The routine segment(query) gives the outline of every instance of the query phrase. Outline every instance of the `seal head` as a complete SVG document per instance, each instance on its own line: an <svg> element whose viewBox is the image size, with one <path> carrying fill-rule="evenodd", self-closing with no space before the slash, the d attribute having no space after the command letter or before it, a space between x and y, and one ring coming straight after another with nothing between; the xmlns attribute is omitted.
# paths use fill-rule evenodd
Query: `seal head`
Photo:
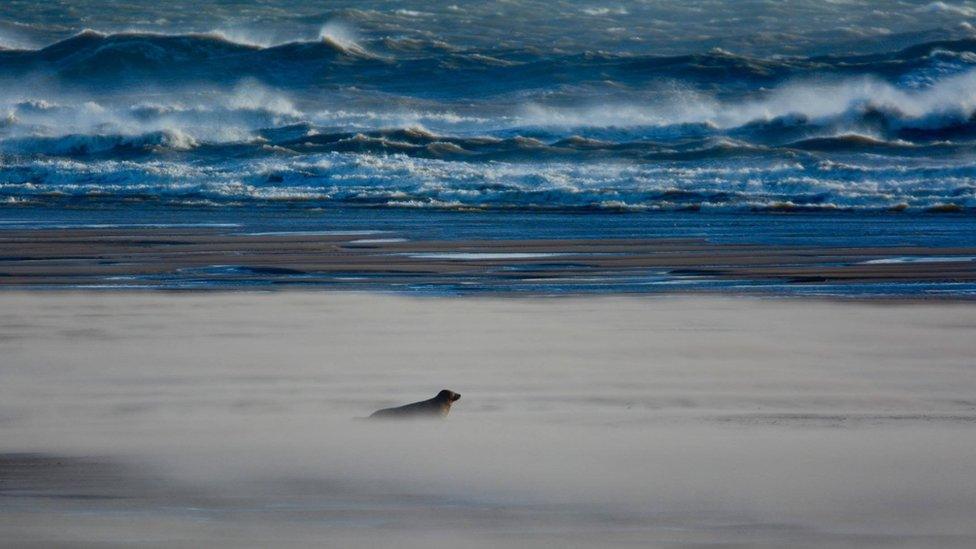
<svg viewBox="0 0 976 549"><path fill-rule="evenodd" d="M452 403L460 399L461 395L457 393L450 390L444 389L437 394L435 398L441 401Z"/></svg>

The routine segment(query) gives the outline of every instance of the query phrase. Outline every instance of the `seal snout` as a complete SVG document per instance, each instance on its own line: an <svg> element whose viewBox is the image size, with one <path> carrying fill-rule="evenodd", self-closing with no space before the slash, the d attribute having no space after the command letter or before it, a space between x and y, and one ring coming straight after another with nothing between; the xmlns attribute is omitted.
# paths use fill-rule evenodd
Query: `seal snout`
<svg viewBox="0 0 976 549"><path fill-rule="evenodd" d="M453 402L456 401L460 399L461 395L457 393L454 393L451 398L452 403Z"/></svg>

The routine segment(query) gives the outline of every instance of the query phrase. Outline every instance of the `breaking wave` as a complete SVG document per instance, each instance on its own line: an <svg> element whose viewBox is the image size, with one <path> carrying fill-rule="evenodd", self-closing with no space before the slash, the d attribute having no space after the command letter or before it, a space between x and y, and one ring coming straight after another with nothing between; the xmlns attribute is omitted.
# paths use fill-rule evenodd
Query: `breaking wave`
<svg viewBox="0 0 976 549"><path fill-rule="evenodd" d="M466 48L433 39L394 37L366 39L338 22L324 25L316 38L281 43L234 39L232 33L180 34L84 32L42 48L0 50L0 82L11 83L0 94L0 203L17 206L149 202L186 206L226 207L286 201L309 207L335 205L383 208L756 211L826 210L972 212L976 206L976 40L929 42L891 52L866 55L758 58L718 50L677 56Z"/></svg>
<svg viewBox="0 0 976 549"><path fill-rule="evenodd" d="M309 209L329 206L481 209L646 211L651 210L739 211L776 210L934 211L952 204L957 212L976 209L976 172L972 163L949 166L919 164L913 159L880 165L845 165L808 158L776 161L769 158L711 162L676 162L637 164L497 162L477 163L387 155L333 152L275 158L221 160L204 164L168 159L113 160L35 159L3 166L0 201L34 205L135 203L139 201L175 205L224 207L287 201Z"/></svg>

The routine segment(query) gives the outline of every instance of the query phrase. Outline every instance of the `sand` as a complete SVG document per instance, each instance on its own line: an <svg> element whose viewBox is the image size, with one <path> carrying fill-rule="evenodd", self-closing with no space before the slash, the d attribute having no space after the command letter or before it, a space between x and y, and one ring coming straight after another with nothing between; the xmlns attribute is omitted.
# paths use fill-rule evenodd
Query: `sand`
<svg viewBox="0 0 976 549"><path fill-rule="evenodd" d="M33 229L0 231L0 287L7 288L139 288L251 287L258 285L320 286L335 289L384 289L417 286L433 288L472 284L485 291L510 292L514 286L524 293L546 293L554 285L576 288L594 284L624 288L630 283L663 282L666 292L699 291L710 282L752 282L796 287L813 284L917 283L970 284L976 281L976 247L878 246L874 247L782 246L751 244L719 244L700 239L626 238L622 239L432 240L405 240L389 233L361 234L354 232L242 233L233 228L168 228ZM956 296L972 294L957 289Z"/></svg>
<svg viewBox="0 0 976 549"><path fill-rule="evenodd" d="M411 298L359 293L3 293L0 298L0 547L971 547L976 545L976 475L972 475L976 443L976 308L964 303L867 303L703 297L511 299ZM428 398L444 387L463 394L444 422L381 423L357 420L379 408Z"/></svg>

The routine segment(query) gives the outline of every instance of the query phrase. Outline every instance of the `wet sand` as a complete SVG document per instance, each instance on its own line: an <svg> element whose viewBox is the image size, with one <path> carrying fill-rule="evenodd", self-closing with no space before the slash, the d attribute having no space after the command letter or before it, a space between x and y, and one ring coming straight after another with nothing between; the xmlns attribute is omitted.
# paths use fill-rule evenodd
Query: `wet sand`
<svg viewBox="0 0 976 549"><path fill-rule="evenodd" d="M90 229L0 230L0 287L189 288L214 287L229 288L259 285L321 287L340 289L440 288L468 284L487 291L517 289L544 294L553 285L571 290L595 283L626 292L629 284L664 283L667 292L702 291L711 282L753 282L788 285L882 283L976 283L976 247L937 248L904 246L855 248L716 244L694 239L507 240L409 241L388 233L240 233L218 228Z"/></svg>
<svg viewBox="0 0 976 549"><path fill-rule="evenodd" d="M5 293L0 293L0 547L439 547L971 547L976 541L972 512L976 483L971 471L976 438L976 377L974 373L976 310L966 303L844 303L723 298L423 299L352 293ZM446 422L393 424L358 421L375 409L429 397L445 386L463 394Z"/></svg>

